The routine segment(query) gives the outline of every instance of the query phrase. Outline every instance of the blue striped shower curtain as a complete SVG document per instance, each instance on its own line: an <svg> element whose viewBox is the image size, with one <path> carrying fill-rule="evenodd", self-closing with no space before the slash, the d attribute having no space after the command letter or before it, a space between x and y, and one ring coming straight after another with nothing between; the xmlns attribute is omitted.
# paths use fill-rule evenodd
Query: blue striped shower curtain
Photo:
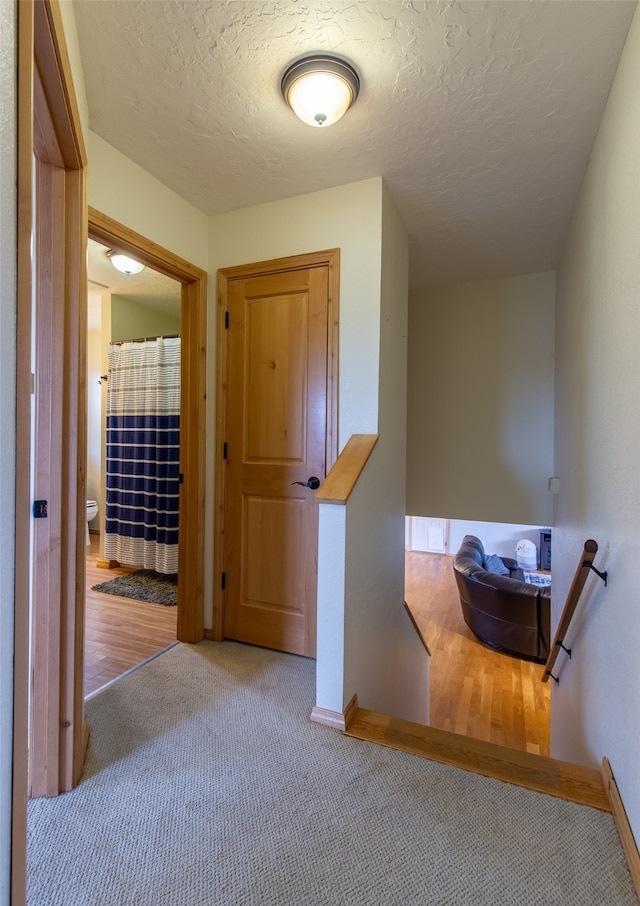
<svg viewBox="0 0 640 906"><path fill-rule="evenodd" d="M167 574L178 573L178 555L180 375L180 338L159 338L155 341L114 343L108 347L106 488L105 558Z"/></svg>

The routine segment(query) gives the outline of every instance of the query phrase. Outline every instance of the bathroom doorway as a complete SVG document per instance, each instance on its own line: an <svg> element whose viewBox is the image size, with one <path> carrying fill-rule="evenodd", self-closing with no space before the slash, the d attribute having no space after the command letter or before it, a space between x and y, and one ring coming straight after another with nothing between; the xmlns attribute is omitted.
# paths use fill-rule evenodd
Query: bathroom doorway
<svg viewBox="0 0 640 906"><path fill-rule="evenodd" d="M181 529L178 576L177 636L180 641L194 643L204 638L204 555L205 413L205 396L207 285L207 274L199 268L94 208L88 207L88 234L90 239L130 256L161 274L174 279L181 284L181 378L180 411L181 417L180 440L180 487L179 518Z"/></svg>
<svg viewBox="0 0 640 906"><path fill-rule="evenodd" d="M86 697L174 642L177 636L177 606L149 602L143 588L133 590L140 598L128 597L126 588L115 588L121 595L95 589L107 582L107 588L114 589L114 580L136 573L148 565L134 556L115 560L105 553L106 489L106 416L108 377L107 350L111 345L163 336L178 337L181 332L181 283L149 267L140 270L126 262L119 269L114 265L112 249L91 238L88 242L87 265L87 487L85 648L84 689ZM140 512L131 512L132 519L139 519Z"/></svg>

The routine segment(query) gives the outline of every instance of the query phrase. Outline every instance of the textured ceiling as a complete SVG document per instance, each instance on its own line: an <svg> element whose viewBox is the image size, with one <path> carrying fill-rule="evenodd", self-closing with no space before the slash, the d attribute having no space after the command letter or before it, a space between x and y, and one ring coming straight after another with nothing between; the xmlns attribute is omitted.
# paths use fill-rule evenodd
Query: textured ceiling
<svg viewBox="0 0 640 906"><path fill-rule="evenodd" d="M232 0L74 0L92 129L206 214L219 213L375 176L385 177L410 235L412 287L549 269L555 266L636 3L616 0L530 0L526 2L411 2L367 0ZM293 115L278 92L281 74L292 59L311 51L334 52L349 59L361 74L362 90L356 104L339 123L325 130L302 125Z"/></svg>

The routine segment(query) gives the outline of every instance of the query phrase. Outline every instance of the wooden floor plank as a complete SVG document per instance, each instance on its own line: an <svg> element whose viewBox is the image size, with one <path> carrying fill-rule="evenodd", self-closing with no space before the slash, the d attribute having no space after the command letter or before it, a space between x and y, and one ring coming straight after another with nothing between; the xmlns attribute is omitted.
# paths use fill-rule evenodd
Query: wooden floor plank
<svg viewBox="0 0 640 906"><path fill-rule="evenodd" d="M99 535L91 534L91 544L87 547L86 582L85 643L84 693L87 696L176 641L177 633L177 607L161 605L92 591L93 586L134 570L129 567L120 567L109 570L98 568L96 564L99 554Z"/></svg>
<svg viewBox="0 0 640 906"><path fill-rule="evenodd" d="M405 599L414 619L430 650L430 726L517 749L549 755L550 684L541 683L542 666L504 654L479 642L464 623L450 556L409 551L406 556Z"/></svg>

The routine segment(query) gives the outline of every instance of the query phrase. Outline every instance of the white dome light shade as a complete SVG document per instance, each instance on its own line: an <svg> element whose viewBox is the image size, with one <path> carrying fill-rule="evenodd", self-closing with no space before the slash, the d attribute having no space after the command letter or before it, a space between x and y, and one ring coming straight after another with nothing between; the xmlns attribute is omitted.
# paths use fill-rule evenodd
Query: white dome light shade
<svg viewBox="0 0 640 906"><path fill-rule="evenodd" d="M282 93L286 101L300 119L307 124L316 127L328 126L338 121L355 101L359 93L360 81L355 69L343 60L327 55L315 55L303 59L291 65L284 74L281 85Z"/></svg>
<svg viewBox="0 0 640 906"><path fill-rule="evenodd" d="M138 274L144 269L145 265L125 255L110 250L106 252L107 256L114 267L120 272L129 275Z"/></svg>

